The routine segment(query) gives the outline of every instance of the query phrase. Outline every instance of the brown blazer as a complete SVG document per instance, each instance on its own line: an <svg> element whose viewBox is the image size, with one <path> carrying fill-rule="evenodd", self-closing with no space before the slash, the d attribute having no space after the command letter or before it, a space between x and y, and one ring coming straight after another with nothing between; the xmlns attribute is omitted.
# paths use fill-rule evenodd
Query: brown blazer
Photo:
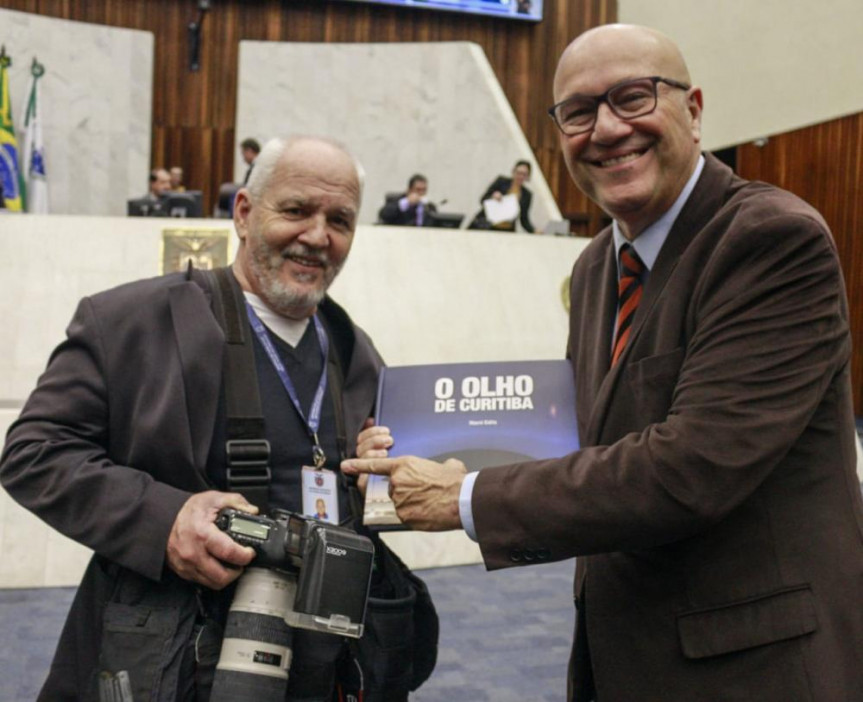
<svg viewBox="0 0 863 702"><path fill-rule="evenodd" d="M863 502L857 477L849 367L850 343L846 297L834 243L822 217L804 202L770 185L743 181L709 155L705 169L667 239L650 274L627 347L615 369L609 369L617 278L611 230L601 232L574 264L568 353L573 364L582 450L563 458L481 471L472 496L475 524L486 565L491 569L578 556L575 592L578 623L570 672L569 699L605 702L790 701L844 702L863 699Z"/></svg>

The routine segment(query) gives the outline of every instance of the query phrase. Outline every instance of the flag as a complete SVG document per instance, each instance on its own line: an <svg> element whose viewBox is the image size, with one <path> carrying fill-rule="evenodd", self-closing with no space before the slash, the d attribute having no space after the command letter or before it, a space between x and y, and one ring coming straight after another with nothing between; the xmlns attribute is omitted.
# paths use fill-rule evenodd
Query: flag
<svg viewBox="0 0 863 702"><path fill-rule="evenodd" d="M34 57L31 68L31 83L28 101L24 111L24 134L22 144L22 169L26 184L26 209L28 213L48 214L48 192L46 176L42 132L41 107L39 80L44 73L44 67Z"/></svg>
<svg viewBox="0 0 863 702"><path fill-rule="evenodd" d="M4 47L0 51L0 183L2 187L4 206L11 211L23 211L24 195L24 183L19 164L18 147L12 120L7 69L11 64L11 59L7 56Z"/></svg>

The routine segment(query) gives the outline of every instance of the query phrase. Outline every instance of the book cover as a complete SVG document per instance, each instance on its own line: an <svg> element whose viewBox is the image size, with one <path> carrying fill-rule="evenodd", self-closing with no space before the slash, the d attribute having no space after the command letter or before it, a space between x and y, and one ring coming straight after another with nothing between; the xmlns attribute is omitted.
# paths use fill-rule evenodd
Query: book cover
<svg viewBox="0 0 863 702"><path fill-rule="evenodd" d="M441 462L449 458L460 459L470 471L517 462L562 456L578 449L579 441L575 412L574 385L570 363L560 360L418 365L385 368L380 375L377 401L376 424L389 427L394 440L390 456L413 455ZM367 525L394 526L401 525L388 492L388 479L384 476L370 476L366 495L364 521Z"/></svg>

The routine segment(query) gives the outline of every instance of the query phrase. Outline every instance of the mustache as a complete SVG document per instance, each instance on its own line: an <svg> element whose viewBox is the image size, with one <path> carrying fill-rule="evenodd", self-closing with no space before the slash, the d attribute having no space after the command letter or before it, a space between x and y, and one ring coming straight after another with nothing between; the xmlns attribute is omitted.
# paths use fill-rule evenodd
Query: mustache
<svg viewBox="0 0 863 702"><path fill-rule="evenodd" d="M294 242L280 250L277 254L283 259L298 257L314 261L324 266L330 266L330 261L329 256L326 251L315 249L303 243Z"/></svg>

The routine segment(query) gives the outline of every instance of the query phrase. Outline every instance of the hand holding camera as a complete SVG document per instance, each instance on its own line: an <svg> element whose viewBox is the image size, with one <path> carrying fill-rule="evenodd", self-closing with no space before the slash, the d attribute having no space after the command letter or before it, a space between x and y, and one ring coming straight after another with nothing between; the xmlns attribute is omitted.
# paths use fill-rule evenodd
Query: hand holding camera
<svg viewBox="0 0 863 702"><path fill-rule="evenodd" d="M238 544L253 549L256 558L240 579L229 612L211 698L212 702L276 702L284 699L292 655L293 628L301 628L356 638L362 635L375 549L370 540L349 530L284 510L273 510L271 516L259 516L228 508L220 511L215 521L215 526Z"/></svg>
<svg viewBox="0 0 863 702"><path fill-rule="evenodd" d="M250 563L255 556L254 551L230 539L215 527L214 522L219 511L225 508L257 512L257 508L250 504L239 494L213 491L194 494L186 501L175 519L169 538L166 551L167 565L179 576L215 590L223 589L241 575L242 567Z"/></svg>

